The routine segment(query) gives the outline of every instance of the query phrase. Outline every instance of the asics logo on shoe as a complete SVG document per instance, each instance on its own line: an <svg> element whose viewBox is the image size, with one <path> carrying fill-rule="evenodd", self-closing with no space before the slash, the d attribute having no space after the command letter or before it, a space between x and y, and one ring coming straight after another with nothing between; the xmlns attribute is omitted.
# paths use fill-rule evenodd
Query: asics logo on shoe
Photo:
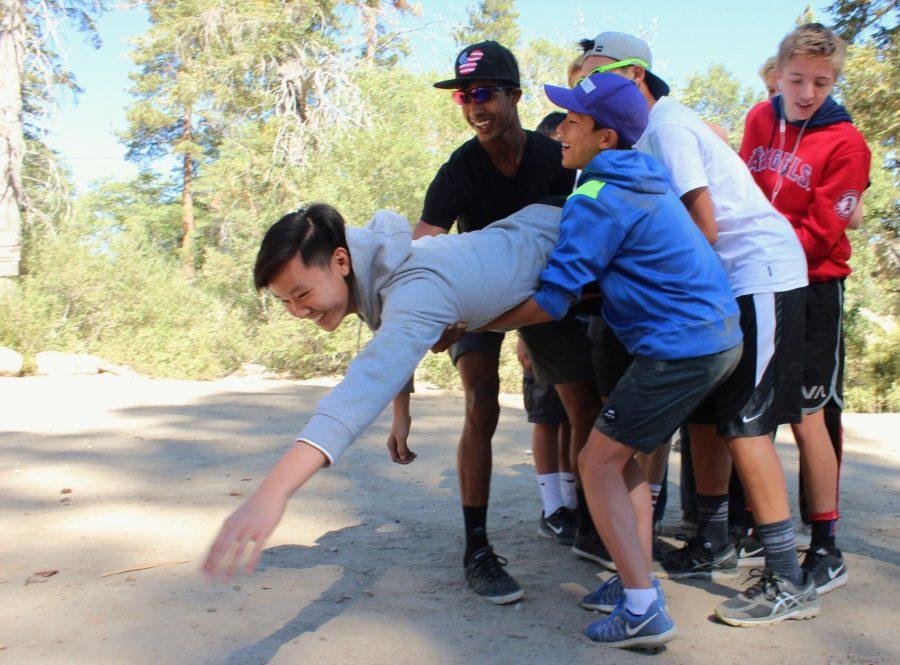
<svg viewBox="0 0 900 665"><path fill-rule="evenodd" d="M836 576L840 574L843 570L845 568L845 564L841 563L837 568L833 569L829 567L827 570L827 573L830 580L834 580Z"/></svg>
<svg viewBox="0 0 900 665"><path fill-rule="evenodd" d="M752 417L743 416L742 418L742 422L744 423L748 423L753 421L761 417L764 413L765 412L760 412L760 413Z"/></svg>
<svg viewBox="0 0 900 665"><path fill-rule="evenodd" d="M629 637L631 637L635 635L654 619L660 613L656 612L650 617L636 626L632 626L626 623L626 632Z"/></svg>
<svg viewBox="0 0 900 665"><path fill-rule="evenodd" d="M793 605L799 604L802 593L794 595L783 592L778 594L777 601L774 603L771 615L774 615L783 607L787 608Z"/></svg>

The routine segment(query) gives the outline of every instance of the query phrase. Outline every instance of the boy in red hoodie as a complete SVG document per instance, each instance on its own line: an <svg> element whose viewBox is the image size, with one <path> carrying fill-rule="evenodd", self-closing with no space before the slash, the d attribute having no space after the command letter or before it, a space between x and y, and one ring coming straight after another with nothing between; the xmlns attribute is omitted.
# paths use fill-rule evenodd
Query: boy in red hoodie
<svg viewBox="0 0 900 665"><path fill-rule="evenodd" d="M814 577L819 595L847 583L847 567L835 542L835 524L838 517L838 476L842 442L840 421L844 352L842 320L845 277L852 272L848 264L851 250L845 231L868 183L871 154L863 137L852 124L849 114L829 96L843 64L846 46L839 37L818 22L800 26L781 41L777 57L779 95L752 108L748 115L740 153L758 184L777 209L789 219L805 251L809 272L805 333L802 422L793 426L800 453L801 472L813 540L802 566Z"/></svg>

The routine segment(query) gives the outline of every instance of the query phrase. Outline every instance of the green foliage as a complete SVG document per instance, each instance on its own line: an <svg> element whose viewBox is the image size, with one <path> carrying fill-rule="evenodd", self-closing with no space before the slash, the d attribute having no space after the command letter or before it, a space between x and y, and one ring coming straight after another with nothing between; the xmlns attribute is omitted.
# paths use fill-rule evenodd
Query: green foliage
<svg viewBox="0 0 900 665"><path fill-rule="evenodd" d="M705 72L692 74L676 91L677 100L694 109L704 120L717 124L727 131L729 143L736 149L739 147L743 136L744 118L748 109L762 99L762 94L741 86L737 79L721 64L714 64Z"/></svg>
<svg viewBox="0 0 900 665"><path fill-rule="evenodd" d="M146 245L131 231L90 233L87 228L64 228L54 237L45 237L29 259L30 271L12 294L0 301L0 344L9 345L29 357L43 349L92 353L147 374L191 378L211 378L232 372L250 351L238 316L216 299L193 287L183 278L176 263Z"/></svg>
<svg viewBox="0 0 900 665"><path fill-rule="evenodd" d="M459 47L487 40L494 40L515 52L521 34L521 30L518 24L519 12L515 10L515 0L481 0L467 9L468 23L459 27L454 33L454 37Z"/></svg>

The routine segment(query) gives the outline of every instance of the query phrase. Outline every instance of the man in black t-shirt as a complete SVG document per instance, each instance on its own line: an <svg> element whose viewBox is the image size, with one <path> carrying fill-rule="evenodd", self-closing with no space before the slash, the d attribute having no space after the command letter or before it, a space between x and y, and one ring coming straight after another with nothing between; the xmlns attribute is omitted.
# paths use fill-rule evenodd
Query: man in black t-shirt
<svg viewBox="0 0 900 665"><path fill-rule="evenodd" d="M414 231L414 238L449 232L455 222L460 233L476 230L550 196L561 200L573 190L575 173L561 166L561 145L549 138L523 129L516 108L521 95L518 66L511 52L496 42L488 41L463 48L455 63L455 78L434 84L438 88L451 90L475 136L458 148L441 168L427 191L422 217ZM450 348L451 357L459 370L466 396L465 421L458 448L457 462L466 533L465 569L467 582L478 594L497 604L514 602L524 595L520 587L502 568L504 561L496 556L487 540L486 521L492 462L491 441L498 422L499 356L503 333L468 333ZM578 412L577 422L573 422L573 436L586 438L599 407L593 392L589 358L590 347L585 334L574 320L538 325L519 331L529 348L538 381L557 386L568 412Z"/></svg>

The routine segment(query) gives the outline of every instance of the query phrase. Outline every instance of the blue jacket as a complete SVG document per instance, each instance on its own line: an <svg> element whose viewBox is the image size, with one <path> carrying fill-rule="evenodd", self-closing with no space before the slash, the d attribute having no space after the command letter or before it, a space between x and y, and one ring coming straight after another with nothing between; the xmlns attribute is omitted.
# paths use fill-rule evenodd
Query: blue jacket
<svg viewBox="0 0 900 665"><path fill-rule="evenodd" d="M669 185L668 172L655 158L634 150L607 150L597 155L585 168L576 191L568 198L563 211L558 242L540 278L542 284L534 297L538 305L557 320L563 318L571 305L581 299L583 288L598 281L603 297L601 314L630 353L666 361L714 354L736 346L742 340L738 309L725 273L715 253Z"/></svg>

